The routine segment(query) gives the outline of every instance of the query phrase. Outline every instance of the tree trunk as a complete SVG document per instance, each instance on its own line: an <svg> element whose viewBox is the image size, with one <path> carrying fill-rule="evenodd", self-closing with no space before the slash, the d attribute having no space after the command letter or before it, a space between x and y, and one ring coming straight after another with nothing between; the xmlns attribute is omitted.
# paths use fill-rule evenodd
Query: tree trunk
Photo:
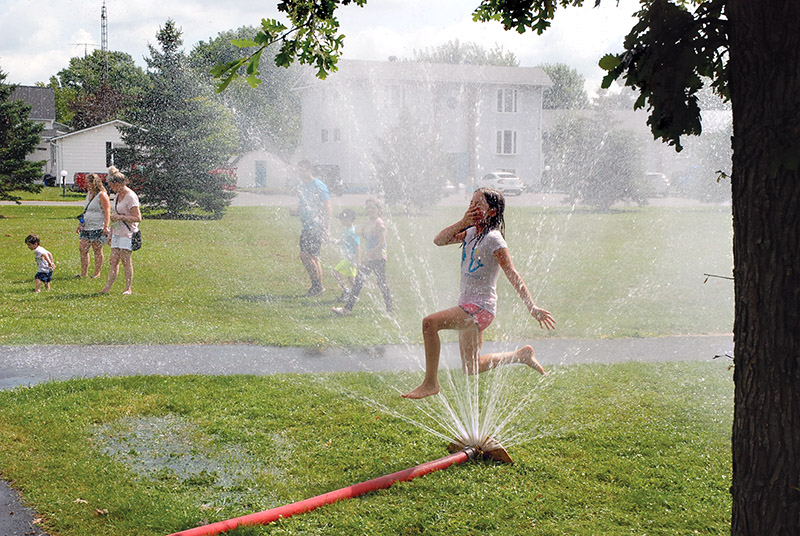
<svg viewBox="0 0 800 536"><path fill-rule="evenodd" d="M800 175L797 170L800 153L800 3L796 0L730 0L726 9L730 25L730 87L733 106L734 148L732 180L735 294L735 401L732 443L733 466L732 499L732 536L800 536Z"/></svg>

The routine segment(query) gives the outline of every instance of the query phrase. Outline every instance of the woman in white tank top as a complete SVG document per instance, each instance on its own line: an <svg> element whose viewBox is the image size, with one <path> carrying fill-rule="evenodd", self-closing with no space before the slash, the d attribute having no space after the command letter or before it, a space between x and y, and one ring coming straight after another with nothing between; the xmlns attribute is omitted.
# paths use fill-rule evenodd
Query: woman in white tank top
<svg viewBox="0 0 800 536"><path fill-rule="evenodd" d="M90 248L94 251L95 267L92 277L97 278L100 274L104 259L103 246L106 242L109 232L111 207L109 197L99 175L91 174L87 180L87 195L81 220L76 231L80 236L79 248L81 264L81 272L77 277L86 277L88 273Z"/></svg>

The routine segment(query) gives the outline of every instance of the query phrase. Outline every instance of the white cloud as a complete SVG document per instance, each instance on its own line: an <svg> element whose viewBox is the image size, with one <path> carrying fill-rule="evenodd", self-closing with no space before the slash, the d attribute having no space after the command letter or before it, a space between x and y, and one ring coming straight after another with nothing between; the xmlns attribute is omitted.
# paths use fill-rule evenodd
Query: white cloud
<svg viewBox="0 0 800 536"><path fill-rule="evenodd" d="M638 0L621 0L619 8L613 0L606 0L598 10L590 7L559 9L552 27L541 36L504 31L499 23L479 23L472 21L472 12L480 1L446 0L372 0L363 8L351 5L340 8L339 15L342 31L345 35L344 58L384 60L391 56L411 57L414 50L437 46L449 40L473 41L489 47L499 44L516 55L524 66L560 62L566 63L578 69L593 86L598 85L602 72L597 66L598 59L607 51L620 51L622 40L633 24L630 15L638 6ZM70 43L100 43L100 26L101 0L0 0L0 68L8 74L8 82L27 84L44 81L68 65L69 58L83 53L83 46ZM147 45L156 43L155 33L171 17L184 32L184 48L188 51L199 41L216 37L218 33L245 25L259 26L262 18L280 18L276 9L277 1L248 0L226 3L209 0L141 0L134 2L119 0L107 0L109 48L129 53L139 65L145 67L144 57L149 55Z"/></svg>

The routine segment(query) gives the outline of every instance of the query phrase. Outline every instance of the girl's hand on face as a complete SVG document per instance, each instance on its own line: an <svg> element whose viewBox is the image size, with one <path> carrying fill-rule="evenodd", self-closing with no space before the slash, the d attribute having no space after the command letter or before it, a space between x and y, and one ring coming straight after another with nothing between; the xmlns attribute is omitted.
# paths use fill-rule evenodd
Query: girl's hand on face
<svg viewBox="0 0 800 536"><path fill-rule="evenodd" d="M482 220L482 213L480 207L472 203L467 210L464 217L464 222L469 225L473 226L478 223Z"/></svg>

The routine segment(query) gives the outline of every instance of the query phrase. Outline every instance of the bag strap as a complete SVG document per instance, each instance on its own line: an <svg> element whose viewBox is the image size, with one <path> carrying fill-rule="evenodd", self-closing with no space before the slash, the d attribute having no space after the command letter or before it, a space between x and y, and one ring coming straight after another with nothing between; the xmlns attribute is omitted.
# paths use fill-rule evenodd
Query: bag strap
<svg viewBox="0 0 800 536"><path fill-rule="evenodd" d="M130 226L124 220L120 220L128 229L128 230L132 232L132 230ZM117 211L118 197L115 197L115 206L114 208L116 213Z"/></svg>
<svg viewBox="0 0 800 536"><path fill-rule="evenodd" d="M88 207L95 198L97 195L96 193L96 195L89 199L89 201L85 204L83 214L81 215L85 215L86 211L87 211Z"/></svg>

